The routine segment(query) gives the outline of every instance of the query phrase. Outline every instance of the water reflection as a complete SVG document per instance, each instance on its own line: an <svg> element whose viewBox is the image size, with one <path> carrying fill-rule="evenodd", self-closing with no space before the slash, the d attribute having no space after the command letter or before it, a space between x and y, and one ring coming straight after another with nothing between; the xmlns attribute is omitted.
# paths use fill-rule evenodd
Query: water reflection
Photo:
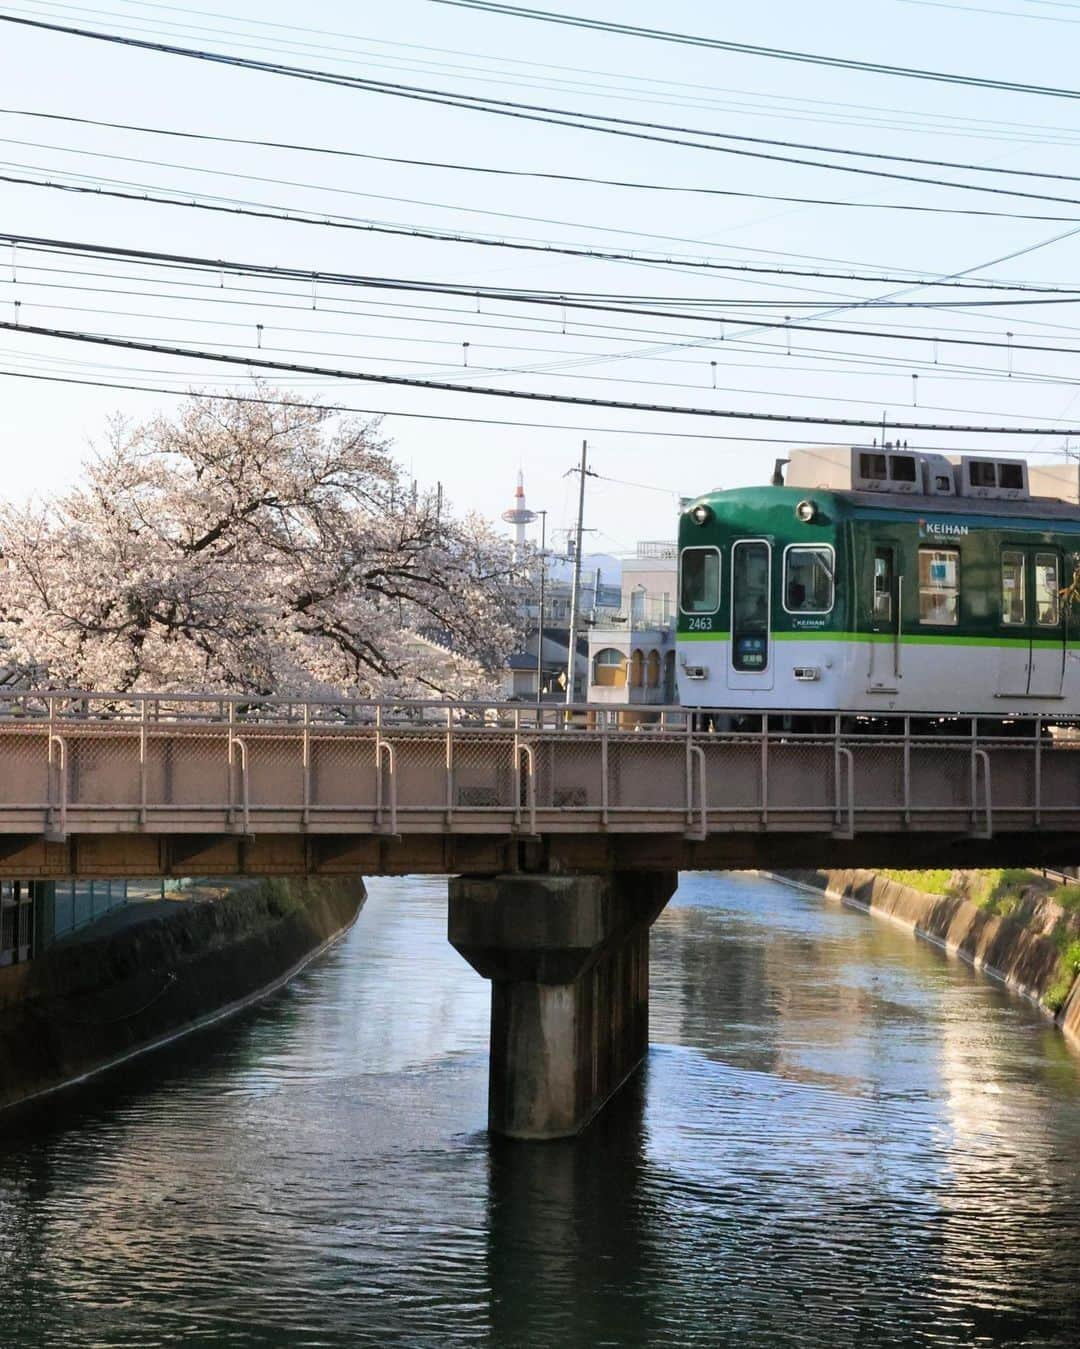
<svg viewBox="0 0 1080 1349"><path fill-rule="evenodd" d="M488 990L445 942L445 889L438 881L379 882L352 936L282 995L249 1016L37 1113L4 1137L0 1167L0 1345L141 1345L1075 1345L1080 1339L1080 1062L1030 1008L888 926L756 877L690 876L653 933L653 1048L647 1070L580 1141L556 1145L490 1144L484 1132Z"/></svg>

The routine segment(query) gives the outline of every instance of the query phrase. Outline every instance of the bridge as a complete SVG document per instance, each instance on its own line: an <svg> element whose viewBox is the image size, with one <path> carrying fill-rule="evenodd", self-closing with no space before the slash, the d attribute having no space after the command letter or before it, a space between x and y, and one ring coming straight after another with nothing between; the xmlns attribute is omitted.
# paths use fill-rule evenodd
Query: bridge
<svg viewBox="0 0 1080 1349"><path fill-rule="evenodd" d="M517 870L709 869L773 865L970 865L1075 861L1075 835L1080 826L1080 725L1030 720L1016 735L969 717L897 717L885 735L857 715L836 715L828 731L799 732L791 714L769 713L754 730L720 730L721 713L691 716L682 708L649 709L650 721L628 724L626 708L443 702L378 703L64 692L43 694L0 691L0 877L465 873Z"/></svg>
<svg viewBox="0 0 1080 1349"><path fill-rule="evenodd" d="M578 1131L638 1065L647 1047L648 929L674 891L678 870L772 866L969 866L1074 862L1080 822L1080 721L1035 718L1009 726L960 715L895 717L884 728L854 714L837 714L825 729L803 730L797 716L772 711L744 730L724 714L650 707L647 722L623 708L482 703L321 701L210 696L0 692L0 876L36 881L68 876L446 874L450 880L449 940L492 985L491 1128L516 1137L553 1138Z"/></svg>

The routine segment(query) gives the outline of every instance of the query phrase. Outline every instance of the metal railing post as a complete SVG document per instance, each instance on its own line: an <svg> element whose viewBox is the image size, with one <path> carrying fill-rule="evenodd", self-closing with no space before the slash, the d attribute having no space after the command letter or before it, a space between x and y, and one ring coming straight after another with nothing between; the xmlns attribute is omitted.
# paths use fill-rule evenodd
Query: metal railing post
<svg viewBox="0 0 1080 1349"><path fill-rule="evenodd" d="M234 746L235 738L235 704L230 701L228 705L227 722L227 740L228 774L229 784L228 789L229 797L226 809L226 822L231 828L234 824L235 816L235 763L236 755Z"/></svg>
<svg viewBox="0 0 1080 1349"><path fill-rule="evenodd" d="M378 776L381 782L381 768L382 758L384 751L387 760L390 809L390 828L389 832L392 837L397 837L398 833L397 824L397 795L396 772L396 759L394 747L391 743L380 739L377 750L377 762L379 766ZM380 801L379 812L379 828L383 828L382 810Z"/></svg>
<svg viewBox="0 0 1080 1349"><path fill-rule="evenodd" d="M692 737L692 724L688 717L684 732L685 758L685 791L686 827L689 831L693 823L693 783L694 747Z"/></svg>
<svg viewBox="0 0 1080 1349"><path fill-rule="evenodd" d="M302 749L302 824L306 828L310 825L311 782L310 704L305 702L303 714Z"/></svg>
<svg viewBox="0 0 1080 1349"><path fill-rule="evenodd" d="M706 766L706 758L704 748L700 746L691 746L691 754L696 761L698 768L699 822L697 830L688 827L685 836L689 841L705 841L708 836L708 820Z"/></svg>
<svg viewBox="0 0 1080 1349"><path fill-rule="evenodd" d="M513 820L515 830L520 831L521 819L521 799L522 791L521 760L524 747L520 739L520 710L515 709L513 716L514 733L513 738L514 780L514 803Z"/></svg>
<svg viewBox="0 0 1080 1349"><path fill-rule="evenodd" d="M1041 780L1043 739L1042 731L1043 727L1042 716L1037 716L1035 726L1035 733L1036 737L1035 746L1034 783L1034 823L1037 828L1041 823L1042 793L1042 784Z"/></svg>
<svg viewBox="0 0 1080 1349"><path fill-rule="evenodd" d="M49 761L50 831L58 838L67 838L67 767L68 759L66 742L60 735L50 732L48 753ZM54 747L57 753L55 761L53 755Z"/></svg>
<svg viewBox="0 0 1080 1349"><path fill-rule="evenodd" d="M138 820L140 827L145 827L147 816L147 700L143 698L140 705L139 758L139 805Z"/></svg>
<svg viewBox="0 0 1080 1349"><path fill-rule="evenodd" d="M768 724L768 713L762 713L761 741L760 746L761 809L760 814L761 822L763 827L768 828Z"/></svg>
<svg viewBox="0 0 1080 1349"><path fill-rule="evenodd" d="M835 748L835 808L833 837L845 839L855 838L854 782L854 759L852 751L836 742ZM840 803L841 761L846 765L846 825L844 819L845 812Z"/></svg>
<svg viewBox="0 0 1080 1349"><path fill-rule="evenodd" d="M911 822L911 802L910 798L911 784L911 716L904 716L903 723L903 817L905 826L909 826Z"/></svg>
<svg viewBox="0 0 1080 1349"><path fill-rule="evenodd" d="M977 838L988 839L993 838L993 827L991 785L991 768L989 754L985 749L973 748L971 769L972 773L972 835ZM984 784L985 828L981 831L975 828L977 821L977 765L981 762L983 768Z"/></svg>
<svg viewBox="0 0 1080 1349"><path fill-rule="evenodd" d="M375 804L378 827L382 828L383 799L384 793L383 789L382 738L382 704L377 704L376 709L375 724L376 728L375 743Z"/></svg>
<svg viewBox="0 0 1080 1349"><path fill-rule="evenodd" d="M250 834L249 796L248 753L247 743L239 736L235 736L233 742L239 755L241 778L241 810L242 832L246 835Z"/></svg>
<svg viewBox="0 0 1080 1349"><path fill-rule="evenodd" d="M533 748L527 744L521 744L517 761L520 766L520 755L524 755L528 765L526 781L526 808L528 812L529 832L533 837L537 834L536 821L535 759Z"/></svg>
<svg viewBox="0 0 1080 1349"><path fill-rule="evenodd" d="M606 709L601 715L601 740L600 744L601 766L601 827L607 829L609 822L610 796L610 782L609 778L610 762L609 734L610 730L610 714Z"/></svg>
<svg viewBox="0 0 1080 1349"><path fill-rule="evenodd" d="M454 750L453 727L453 708L448 708L446 712L445 776L445 813L446 823L448 828L452 825L454 810Z"/></svg>

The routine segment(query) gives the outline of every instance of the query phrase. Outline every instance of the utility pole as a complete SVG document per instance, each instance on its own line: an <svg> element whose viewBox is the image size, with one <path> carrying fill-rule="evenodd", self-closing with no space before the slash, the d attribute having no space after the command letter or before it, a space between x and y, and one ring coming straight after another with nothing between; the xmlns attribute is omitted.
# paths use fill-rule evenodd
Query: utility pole
<svg viewBox="0 0 1080 1349"><path fill-rule="evenodd" d="M585 484L586 476L592 476L586 466L587 442L582 441L580 468L569 471L579 473L579 497L575 541L575 549L571 596L568 658L567 663L565 698L566 705L570 705L573 701L576 658L576 629L578 613L582 558L582 546Z"/></svg>
<svg viewBox="0 0 1080 1349"><path fill-rule="evenodd" d="M542 684L545 601L546 561L546 509L537 512L541 520L540 576L537 646L537 705L541 704L543 692Z"/></svg>

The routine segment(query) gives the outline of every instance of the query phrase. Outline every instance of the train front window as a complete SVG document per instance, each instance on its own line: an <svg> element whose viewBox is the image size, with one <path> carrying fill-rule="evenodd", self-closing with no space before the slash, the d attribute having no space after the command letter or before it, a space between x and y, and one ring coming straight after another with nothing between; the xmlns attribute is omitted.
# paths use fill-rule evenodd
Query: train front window
<svg viewBox="0 0 1080 1349"><path fill-rule="evenodd" d="M1002 624L1008 626L1023 626L1026 622L1026 595L1025 556L1023 552L1009 550L1002 553L1001 566L1002 602Z"/></svg>
<svg viewBox="0 0 1080 1349"><path fill-rule="evenodd" d="M834 593L834 558L832 546L826 545L800 546L791 545L785 552L784 606L789 613L825 614L832 610Z"/></svg>
<svg viewBox="0 0 1080 1349"><path fill-rule="evenodd" d="M682 550L680 568L680 608L684 614L713 614L718 611L720 602L720 555L716 547L692 547Z"/></svg>
<svg viewBox="0 0 1080 1349"><path fill-rule="evenodd" d="M937 626L957 626L959 618L959 575L960 555L957 549L920 548L918 552L920 623Z"/></svg>
<svg viewBox="0 0 1080 1349"><path fill-rule="evenodd" d="M1036 553L1034 560L1035 573L1034 578L1035 619L1037 626L1050 627L1058 626L1059 621L1060 591L1058 561L1057 554Z"/></svg>
<svg viewBox="0 0 1080 1349"><path fill-rule="evenodd" d="M738 671L753 672L764 671L768 665L770 609L770 547L764 540L738 541L732 548L732 619L731 652L733 668Z"/></svg>

